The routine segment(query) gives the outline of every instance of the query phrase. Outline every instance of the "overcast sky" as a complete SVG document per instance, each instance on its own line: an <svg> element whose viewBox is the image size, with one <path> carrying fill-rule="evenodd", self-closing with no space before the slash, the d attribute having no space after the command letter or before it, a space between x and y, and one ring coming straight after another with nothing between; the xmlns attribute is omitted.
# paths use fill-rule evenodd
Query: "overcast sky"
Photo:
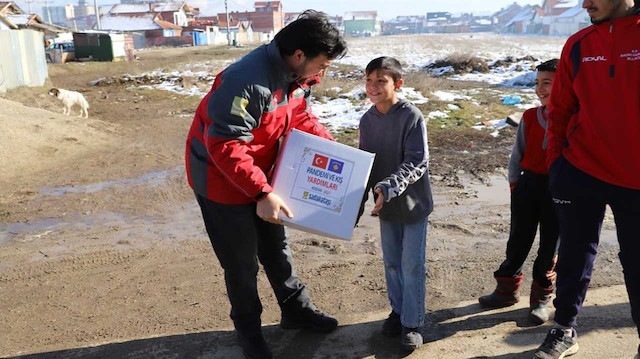
<svg viewBox="0 0 640 359"><path fill-rule="evenodd" d="M453 13L470 12L480 15L490 14L514 2L514 0L282 0L284 12L298 12L310 8L323 11L332 15L342 15L347 11L369 11L376 10L382 20L388 20L399 15L424 15L428 12L448 11ZM224 12L224 0L185 0L188 4L199 7L204 14L215 14L219 12ZM228 0L229 11L252 11L254 0ZM41 9L44 5L44 0L34 0L31 5L34 12L41 13ZM50 5L77 4L77 0L50 0ZM542 0L516 0L520 5L531 4L541 5ZM100 7L120 2L118 0L98 0ZM26 11L29 5L23 0L16 0L17 4ZM92 6L94 0L86 0Z"/></svg>

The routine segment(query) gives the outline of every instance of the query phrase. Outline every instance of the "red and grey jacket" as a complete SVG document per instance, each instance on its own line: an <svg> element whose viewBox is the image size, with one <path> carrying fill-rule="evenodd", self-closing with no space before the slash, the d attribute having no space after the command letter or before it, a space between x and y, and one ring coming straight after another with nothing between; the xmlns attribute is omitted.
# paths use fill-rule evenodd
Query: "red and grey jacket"
<svg viewBox="0 0 640 359"><path fill-rule="evenodd" d="M318 77L309 79L303 84L296 83L296 75L288 71L274 41L256 49L218 74L210 92L202 100L196 111L186 144L186 167L188 182L196 193L212 201L225 204L244 204L257 201L272 191L269 178L279 150L280 139L294 128L333 140L331 135L311 112L309 101L311 86L318 82Z"/></svg>
<svg viewBox="0 0 640 359"><path fill-rule="evenodd" d="M547 148L548 144L547 131L548 124L546 107L542 106L526 110L518 127L515 144L514 144L508 167L508 177L509 183L517 183L523 170L527 170L539 174L548 174L548 170L546 164Z"/></svg>
<svg viewBox="0 0 640 359"><path fill-rule="evenodd" d="M570 37L564 47L554 81L550 103L549 126L549 151L547 159L548 166L562 154L571 164L592 176L609 183L627 188L640 189L640 17L637 12L633 15L586 28Z"/></svg>

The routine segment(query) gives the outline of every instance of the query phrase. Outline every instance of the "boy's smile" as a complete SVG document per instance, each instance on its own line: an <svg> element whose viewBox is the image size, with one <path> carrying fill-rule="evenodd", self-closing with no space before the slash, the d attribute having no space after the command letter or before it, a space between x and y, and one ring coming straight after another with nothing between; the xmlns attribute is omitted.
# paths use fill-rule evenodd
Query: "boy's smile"
<svg viewBox="0 0 640 359"><path fill-rule="evenodd" d="M386 113L394 104L398 102L398 99L395 91L400 88L403 83L402 79L395 81L389 71L379 69L371 72L366 78L366 93L369 98L375 105L378 110L382 113Z"/></svg>
<svg viewBox="0 0 640 359"><path fill-rule="evenodd" d="M535 88L536 94L539 98L543 106L548 106L549 101L550 99L552 86L553 82L553 78L555 74L554 72L544 71L538 71L536 79L536 86Z"/></svg>

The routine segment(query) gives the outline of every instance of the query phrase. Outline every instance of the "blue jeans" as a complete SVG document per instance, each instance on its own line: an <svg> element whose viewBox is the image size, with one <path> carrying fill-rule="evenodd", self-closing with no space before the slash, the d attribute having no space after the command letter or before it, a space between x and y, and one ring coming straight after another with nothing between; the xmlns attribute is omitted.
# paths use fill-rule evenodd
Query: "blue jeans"
<svg viewBox="0 0 640 359"><path fill-rule="evenodd" d="M426 252L427 218L419 222L408 224L380 220L381 238L388 294L391 306L394 312L400 314L402 326L413 328L424 325L426 285Z"/></svg>

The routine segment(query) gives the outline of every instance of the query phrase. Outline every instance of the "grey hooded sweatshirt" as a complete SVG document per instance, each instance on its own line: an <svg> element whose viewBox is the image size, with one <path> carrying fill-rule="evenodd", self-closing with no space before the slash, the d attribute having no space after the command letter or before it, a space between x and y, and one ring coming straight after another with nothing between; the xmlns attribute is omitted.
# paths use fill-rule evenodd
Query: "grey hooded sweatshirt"
<svg viewBox="0 0 640 359"><path fill-rule="evenodd" d="M427 217L433 209L433 202L428 171L429 158L426 125L421 112L412 104L405 100L400 100L386 114L382 114L373 105L361 118L359 128L359 149L376 154L374 164L361 206L360 216L364 210L364 204L368 198L368 192L372 189L380 188L384 194L385 202L378 216L383 220L404 223L415 223Z"/></svg>

